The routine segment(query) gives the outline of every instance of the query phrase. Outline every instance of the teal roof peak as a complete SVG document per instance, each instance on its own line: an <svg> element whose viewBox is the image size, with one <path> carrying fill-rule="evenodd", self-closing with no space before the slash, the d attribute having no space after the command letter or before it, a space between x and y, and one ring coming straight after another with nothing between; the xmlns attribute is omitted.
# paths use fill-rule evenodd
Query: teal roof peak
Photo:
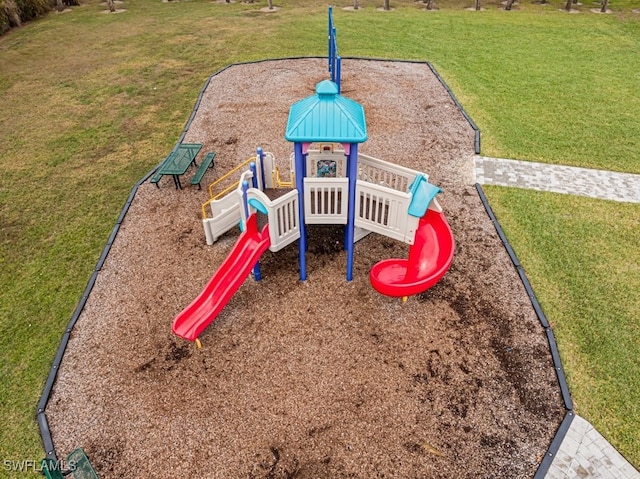
<svg viewBox="0 0 640 479"><path fill-rule="evenodd" d="M297 142L327 142L350 143L363 143L367 138L366 124L363 107L358 103L340 95L338 86L330 80L323 80L316 85L316 93L293 104L290 109L285 136L288 141Z"/></svg>
<svg viewBox="0 0 640 479"><path fill-rule="evenodd" d="M337 84L329 80L323 80L316 85L316 93L321 96L330 96L328 95L334 96L340 93L339 92Z"/></svg>

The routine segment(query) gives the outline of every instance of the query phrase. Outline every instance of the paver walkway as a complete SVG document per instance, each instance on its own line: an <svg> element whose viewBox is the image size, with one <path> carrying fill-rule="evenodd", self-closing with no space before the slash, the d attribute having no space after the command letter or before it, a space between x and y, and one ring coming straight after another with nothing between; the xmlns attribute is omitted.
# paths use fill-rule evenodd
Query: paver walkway
<svg viewBox="0 0 640 479"><path fill-rule="evenodd" d="M640 203L640 175L522 161L492 158L478 156L474 157L476 183L506 186L577 195L624 202ZM587 421L576 414L547 472L544 479L640 479L640 473Z"/></svg>
<svg viewBox="0 0 640 479"><path fill-rule="evenodd" d="M563 479L572 478L589 479L593 478L630 479L640 479L640 473L587 421L579 416L575 416L544 479Z"/></svg>
<svg viewBox="0 0 640 479"><path fill-rule="evenodd" d="M541 163L475 156L475 170L476 182L483 184L517 187L545 191L577 195L624 202L640 203L640 175Z"/></svg>

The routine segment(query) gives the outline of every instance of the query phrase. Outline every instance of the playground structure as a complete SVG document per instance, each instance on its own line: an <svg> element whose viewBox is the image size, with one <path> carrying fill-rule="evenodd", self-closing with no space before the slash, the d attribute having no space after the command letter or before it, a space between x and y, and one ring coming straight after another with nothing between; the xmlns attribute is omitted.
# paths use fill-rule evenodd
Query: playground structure
<svg viewBox="0 0 640 479"><path fill-rule="evenodd" d="M242 233L230 253L199 296L175 318L173 325L174 334L191 341L197 341L198 336L217 316L252 271L256 280L261 278L259 258L268 249L275 253L298 239L300 280L306 280L307 225L345 225L344 247L347 252L347 281L352 281L354 242L373 232L411 245L407 259L387 259L375 265L370 272L371 285L382 294L403 298L420 293L434 285L445 274L452 262L454 246L453 235L436 197L441 189L429 183L427 174L372 157L358 152L358 144L367 138L364 111L359 104L338 94L336 83L326 80L317 84L315 94L296 103L291 107L285 138L294 142L294 152L290 158L290 181L283 181L273 155L259 148L256 154L208 187L210 198L202 205L203 227L207 244L212 244L223 234L240 224ZM240 178L215 196L214 189L233 174ZM266 215L267 225L259 232L257 224L257 213ZM282 195L270 200L267 190L281 190Z"/></svg>
<svg viewBox="0 0 640 479"><path fill-rule="evenodd" d="M267 249L276 252L298 240L300 281L306 280L307 225L344 225L344 248L347 254L346 281L353 280L354 243L373 232L411 245L407 259L386 259L374 265L370 272L371 286L384 295L403 298L423 292L438 282L448 270L453 260L454 244L452 231L435 196L442 190L428 182L427 174L359 153L358 146L368 138L363 106L339 94L340 63L331 13L329 8L329 69L332 79L318 82L315 94L292 104L284 137L295 145L289 161L289 181L282 181L274 155L259 148L256 155L238 166L209 186L209 199L201 206L206 244L211 245L222 235L239 224L242 232L234 247L201 293L174 319L173 332L182 338L199 343L198 336L214 320L252 271L256 280L261 280L259 258ZM214 190L234 175L239 179L215 195ZM257 223L257 213L267 216L267 225L260 232ZM274 199L267 191L289 190Z"/></svg>

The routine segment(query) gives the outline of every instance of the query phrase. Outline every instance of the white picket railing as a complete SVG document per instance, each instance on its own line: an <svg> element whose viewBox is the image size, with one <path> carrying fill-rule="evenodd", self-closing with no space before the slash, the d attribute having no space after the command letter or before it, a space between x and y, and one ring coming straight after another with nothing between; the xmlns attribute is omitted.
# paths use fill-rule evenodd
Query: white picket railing
<svg viewBox="0 0 640 479"><path fill-rule="evenodd" d="M358 154L358 160L359 170L358 175L358 179L374 184L388 187L401 192L407 192L410 185L417 176L423 174L417 171L362 154Z"/></svg>
<svg viewBox="0 0 640 479"><path fill-rule="evenodd" d="M242 185L243 181L247 181L251 182L253 175L251 171L247 170L242 173L235 189L218 199L209 200L209 206L211 211L212 217L203 218L203 225L205 233L206 245L212 245L220 236L239 224L242 217L241 211L242 199Z"/></svg>
<svg viewBox="0 0 640 479"><path fill-rule="evenodd" d="M348 200L348 178L304 178L304 190L305 224L347 224Z"/></svg>
<svg viewBox="0 0 640 479"><path fill-rule="evenodd" d="M247 192L247 199L250 200L254 199L260 202L267 210L270 238L271 243L269 248L272 252L276 252L288 245L300 237L300 228L298 214L298 191L295 189L274 200L270 200L267 195L258 189L250 188ZM244 222L246 220L243 208L241 212Z"/></svg>
<svg viewBox="0 0 640 479"><path fill-rule="evenodd" d="M411 244L414 240L418 219L407 214L411 199L409 186L420 172L362 154L358 154L358 178L356 185L355 225L359 230L358 238L371 231ZM306 160L307 176L304 180L304 191L305 223L310 224L346 224L348 208L348 179L346 175L346 158L343 151L321 144L318 149L308 151ZM297 189L292 191L272 202L260 189L249 188L250 197L258 200L267 207L272 238L271 250L276 251L296 240L299 236ZM240 177L237 188L222 198L209 201L213 218L204 218L203 222L207 244L213 244L221 235L238 224L244 215L242 204L242 182L246 180L251 184L252 171L244 171ZM257 161L259 187L274 187L271 171L275 171L275 158L270 152L264 152L263 161ZM261 184L261 168L265 171L265 185ZM439 207L435 201L433 208Z"/></svg>
<svg viewBox="0 0 640 479"><path fill-rule="evenodd" d="M419 219L407 214L412 195L383 186L372 184L358 179L356 186L355 226L399 240L412 245Z"/></svg>
<svg viewBox="0 0 640 479"><path fill-rule="evenodd" d="M421 172L360 153L358 153L358 179L395 189L399 191L406 192L416 176L424 174ZM306 174L307 178L316 177L325 177L343 178L347 176L347 157L342 149L334 149L334 144L319 144L319 149L308 149L306 156Z"/></svg>

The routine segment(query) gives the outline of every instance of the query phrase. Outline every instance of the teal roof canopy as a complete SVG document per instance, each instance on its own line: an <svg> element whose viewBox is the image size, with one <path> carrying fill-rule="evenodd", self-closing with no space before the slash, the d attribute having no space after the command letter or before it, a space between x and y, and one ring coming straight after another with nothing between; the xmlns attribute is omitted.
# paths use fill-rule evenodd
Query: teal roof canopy
<svg viewBox="0 0 640 479"><path fill-rule="evenodd" d="M316 93L291 105L285 135L287 141L303 143L314 142L359 143L366 141L367 137L366 125L363 107L358 103L339 94L339 90L336 84L328 80L323 80L316 85Z"/></svg>

